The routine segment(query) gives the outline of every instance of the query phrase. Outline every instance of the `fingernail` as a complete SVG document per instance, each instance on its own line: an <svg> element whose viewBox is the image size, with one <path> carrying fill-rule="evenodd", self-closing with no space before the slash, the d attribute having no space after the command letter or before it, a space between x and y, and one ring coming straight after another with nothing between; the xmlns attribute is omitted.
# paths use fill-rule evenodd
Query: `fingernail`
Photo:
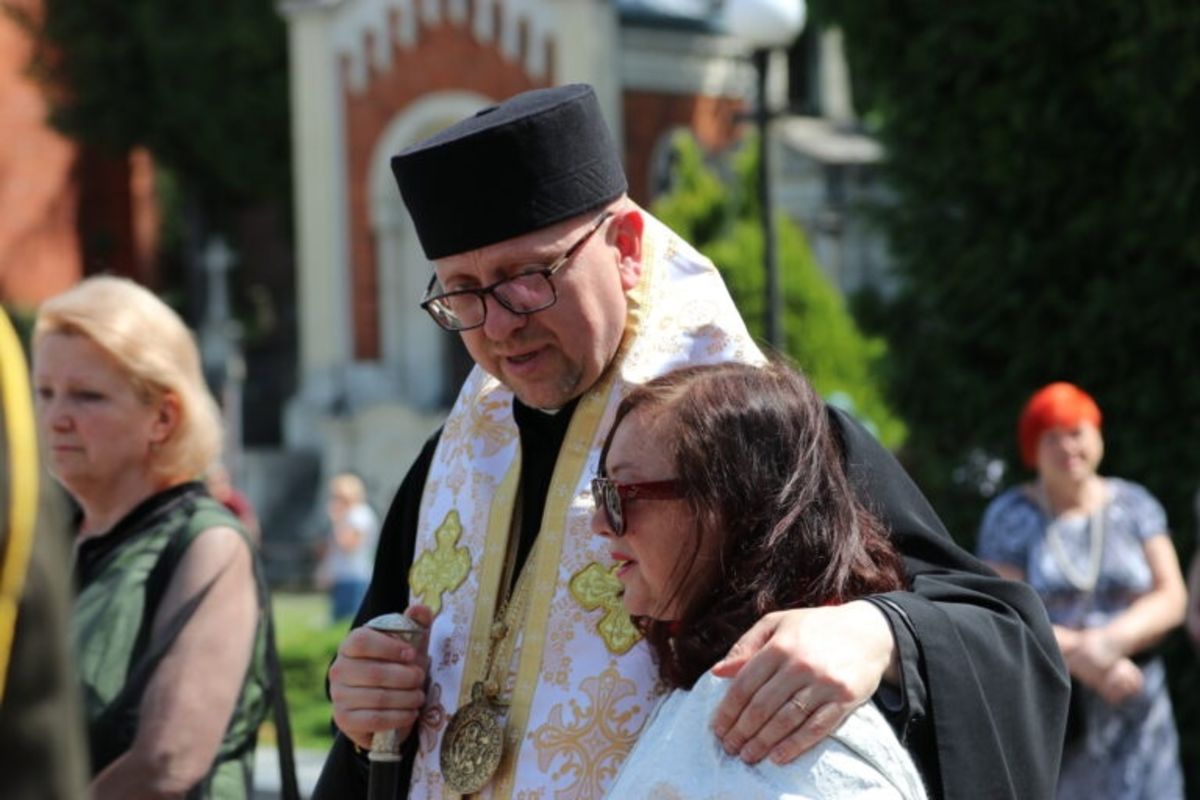
<svg viewBox="0 0 1200 800"><path fill-rule="evenodd" d="M754 764L761 760L761 754L757 748L752 746L744 747L739 754L740 759L749 764Z"/></svg>
<svg viewBox="0 0 1200 800"><path fill-rule="evenodd" d="M723 724L714 724L714 732L717 738L722 739L724 738L727 732L727 726Z"/></svg>

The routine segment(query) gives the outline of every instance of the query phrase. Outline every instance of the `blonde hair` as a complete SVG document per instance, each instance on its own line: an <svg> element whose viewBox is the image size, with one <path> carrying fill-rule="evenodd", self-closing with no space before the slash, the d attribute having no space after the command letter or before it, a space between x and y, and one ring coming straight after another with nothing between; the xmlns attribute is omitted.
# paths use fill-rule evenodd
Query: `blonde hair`
<svg viewBox="0 0 1200 800"><path fill-rule="evenodd" d="M363 481L356 475L352 473L341 473L333 477L330 481L329 487L331 496L342 499L353 505L364 502L366 495L366 490Z"/></svg>
<svg viewBox="0 0 1200 800"><path fill-rule="evenodd" d="M49 334L83 335L108 353L126 374L140 397L149 404L171 393L179 400L180 419L174 430L154 454L152 469L156 475L173 480L198 478L219 456L222 443L221 416L204 379L196 343L180 317L153 293L130 280L111 276L95 276L44 302L38 311L33 340L35 345Z"/></svg>

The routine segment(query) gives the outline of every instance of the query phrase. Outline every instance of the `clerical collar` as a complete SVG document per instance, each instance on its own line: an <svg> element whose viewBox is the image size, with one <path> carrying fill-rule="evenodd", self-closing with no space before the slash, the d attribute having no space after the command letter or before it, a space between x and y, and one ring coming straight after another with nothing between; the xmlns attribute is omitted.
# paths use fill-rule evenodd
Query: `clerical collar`
<svg viewBox="0 0 1200 800"><path fill-rule="evenodd" d="M546 410L530 407L514 396L513 405L514 419L524 438L531 434L537 436L552 436L560 442L578 404L578 398L573 399L559 409Z"/></svg>

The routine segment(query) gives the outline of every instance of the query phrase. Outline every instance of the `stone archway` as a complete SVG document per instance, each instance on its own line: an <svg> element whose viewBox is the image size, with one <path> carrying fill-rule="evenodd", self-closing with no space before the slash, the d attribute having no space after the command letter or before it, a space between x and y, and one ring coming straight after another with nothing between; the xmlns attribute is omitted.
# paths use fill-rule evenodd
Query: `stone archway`
<svg viewBox="0 0 1200 800"><path fill-rule="evenodd" d="M403 109L389 123L378 140L371 156L368 179L370 225L375 247L375 260L379 276L379 306L383 361L395 380L403 401L419 408L434 408L448 403L462 377L461 344L456 336L450 336L439 330L417 305L429 279L431 267L422 252L410 218L397 191L389 163L393 154L465 117L492 101L474 92L448 91L428 94Z"/></svg>

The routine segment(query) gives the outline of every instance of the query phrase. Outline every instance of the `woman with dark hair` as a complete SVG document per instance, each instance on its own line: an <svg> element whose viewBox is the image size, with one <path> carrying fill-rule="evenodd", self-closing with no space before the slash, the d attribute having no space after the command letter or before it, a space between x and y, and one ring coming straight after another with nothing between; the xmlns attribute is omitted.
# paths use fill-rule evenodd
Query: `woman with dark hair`
<svg viewBox="0 0 1200 800"><path fill-rule="evenodd" d="M709 731L711 717L728 684L709 672L743 633L764 615L785 609L831 605L904 587L902 563L881 525L857 499L846 477L841 446L830 425L825 405L802 375L780 364L757 367L733 363L680 369L635 389L620 404L600 457L599 474L592 484L597 507L592 530L609 538L625 606L656 653L662 679L671 689L645 727L610 792L610 797L776 796L924 798L920 774L880 712L871 703L859 708L828 738L789 765L764 761L752 766L725 752ZM790 700L801 719L826 710L803 690Z"/></svg>

